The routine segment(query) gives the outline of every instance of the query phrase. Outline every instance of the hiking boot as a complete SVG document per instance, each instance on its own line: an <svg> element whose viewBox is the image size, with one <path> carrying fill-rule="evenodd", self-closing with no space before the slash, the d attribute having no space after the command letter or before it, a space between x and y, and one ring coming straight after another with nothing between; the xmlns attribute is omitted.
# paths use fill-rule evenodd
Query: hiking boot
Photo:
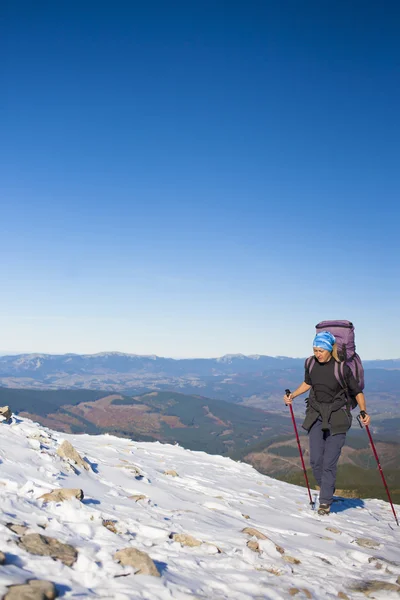
<svg viewBox="0 0 400 600"><path fill-rule="evenodd" d="M321 504L319 505L318 514L322 516L325 515L329 515L330 511L330 505L328 504Z"/></svg>

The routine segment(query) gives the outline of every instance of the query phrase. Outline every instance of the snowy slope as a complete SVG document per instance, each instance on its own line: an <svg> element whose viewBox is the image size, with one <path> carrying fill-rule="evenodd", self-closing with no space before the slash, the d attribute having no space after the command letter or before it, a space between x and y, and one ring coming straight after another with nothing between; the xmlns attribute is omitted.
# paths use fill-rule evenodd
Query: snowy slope
<svg viewBox="0 0 400 600"><path fill-rule="evenodd" d="M234 462L229 459L158 443L140 443L111 436L67 435L48 430L28 420L13 417L12 424L0 424L0 549L6 556L6 563L0 567L0 597L7 591L7 586L37 578L53 581L60 597L158 600L177 599L238 600L299 598L325 599L341 597L387 599L400 597L400 541L400 531L386 502L375 500L368 501L350 500L334 504L335 514L323 518L309 510L306 490L261 475L248 465ZM78 552L78 558L72 568L53 558L31 554L17 544L19 537L7 527L7 523L29 526L28 533L39 533L72 545ZM130 546L149 553L162 576L135 575L132 567L121 566L113 557L116 551ZM92 469L75 472L55 453L63 440L69 440ZM56 488L81 488L85 499L45 504L39 496ZM203 543L192 548L169 538L174 533L187 533ZM259 540L242 532L245 527L253 527L269 539ZM102 519L115 521L116 534L103 526ZM146 496L136 502L132 495ZM164 474L172 469L178 476Z"/></svg>

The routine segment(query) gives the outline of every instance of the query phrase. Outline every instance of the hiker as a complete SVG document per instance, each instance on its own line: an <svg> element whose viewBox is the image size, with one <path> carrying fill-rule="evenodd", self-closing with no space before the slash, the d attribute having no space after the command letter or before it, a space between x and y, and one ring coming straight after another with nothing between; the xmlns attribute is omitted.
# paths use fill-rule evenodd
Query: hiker
<svg viewBox="0 0 400 600"><path fill-rule="evenodd" d="M284 396L284 402L289 406L295 398L311 390L307 403L306 416L302 427L307 430L309 435L310 461L314 476L320 488L319 507L318 514L329 514L335 488L337 465L347 432L350 428L352 422L350 397L354 397L360 409L360 419L365 426L370 424L370 417L366 412L366 403L364 395L349 366L345 363L342 370L347 393L339 382L336 373L338 368L334 363L340 363L335 337L328 331L322 331L316 335L313 341L313 349L314 359L306 360L304 382L291 394ZM313 368L309 369L310 361L313 360Z"/></svg>

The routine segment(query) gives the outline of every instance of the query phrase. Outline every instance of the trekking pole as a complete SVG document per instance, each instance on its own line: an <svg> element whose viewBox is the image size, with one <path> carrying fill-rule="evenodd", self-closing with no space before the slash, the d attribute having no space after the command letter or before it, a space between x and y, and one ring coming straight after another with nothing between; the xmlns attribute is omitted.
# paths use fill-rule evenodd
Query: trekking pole
<svg viewBox="0 0 400 600"><path fill-rule="evenodd" d="M293 409L291 404L289 404L290 411L297 441L299 451L303 470L308 492L309 497L310 501L310 505L313 510L314 507L314 502L313 502L309 483L305 465L302 451L299 437L295 419ZM291 393L289 389L285 389L286 397Z"/></svg>
<svg viewBox="0 0 400 600"><path fill-rule="evenodd" d="M399 523L394 507L386 481L383 472L379 459L372 437L370 430L368 425L364 425L367 432L372 450L376 460L382 479L384 486L386 490L393 514L398 527ZM363 428L363 425L361 421L361 417L365 418L366 414L365 411L360 411L360 414L357 419L361 428Z"/></svg>

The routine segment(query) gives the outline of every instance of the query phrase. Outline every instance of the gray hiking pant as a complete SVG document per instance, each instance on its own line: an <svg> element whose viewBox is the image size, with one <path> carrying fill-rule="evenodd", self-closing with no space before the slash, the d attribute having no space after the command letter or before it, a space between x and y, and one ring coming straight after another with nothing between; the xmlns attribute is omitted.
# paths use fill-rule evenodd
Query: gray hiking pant
<svg viewBox="0 0 400 600"><path fill-rule="evenodd" d="M313 425L309 431L310 461L312 470L315 478L320 488L320 496L319 498L320 504L331 504L335 488L337 465L345 440L346 434L342 433L334 435L331 435L330 431L322 431L322 420L317 420Z"/></svg>

